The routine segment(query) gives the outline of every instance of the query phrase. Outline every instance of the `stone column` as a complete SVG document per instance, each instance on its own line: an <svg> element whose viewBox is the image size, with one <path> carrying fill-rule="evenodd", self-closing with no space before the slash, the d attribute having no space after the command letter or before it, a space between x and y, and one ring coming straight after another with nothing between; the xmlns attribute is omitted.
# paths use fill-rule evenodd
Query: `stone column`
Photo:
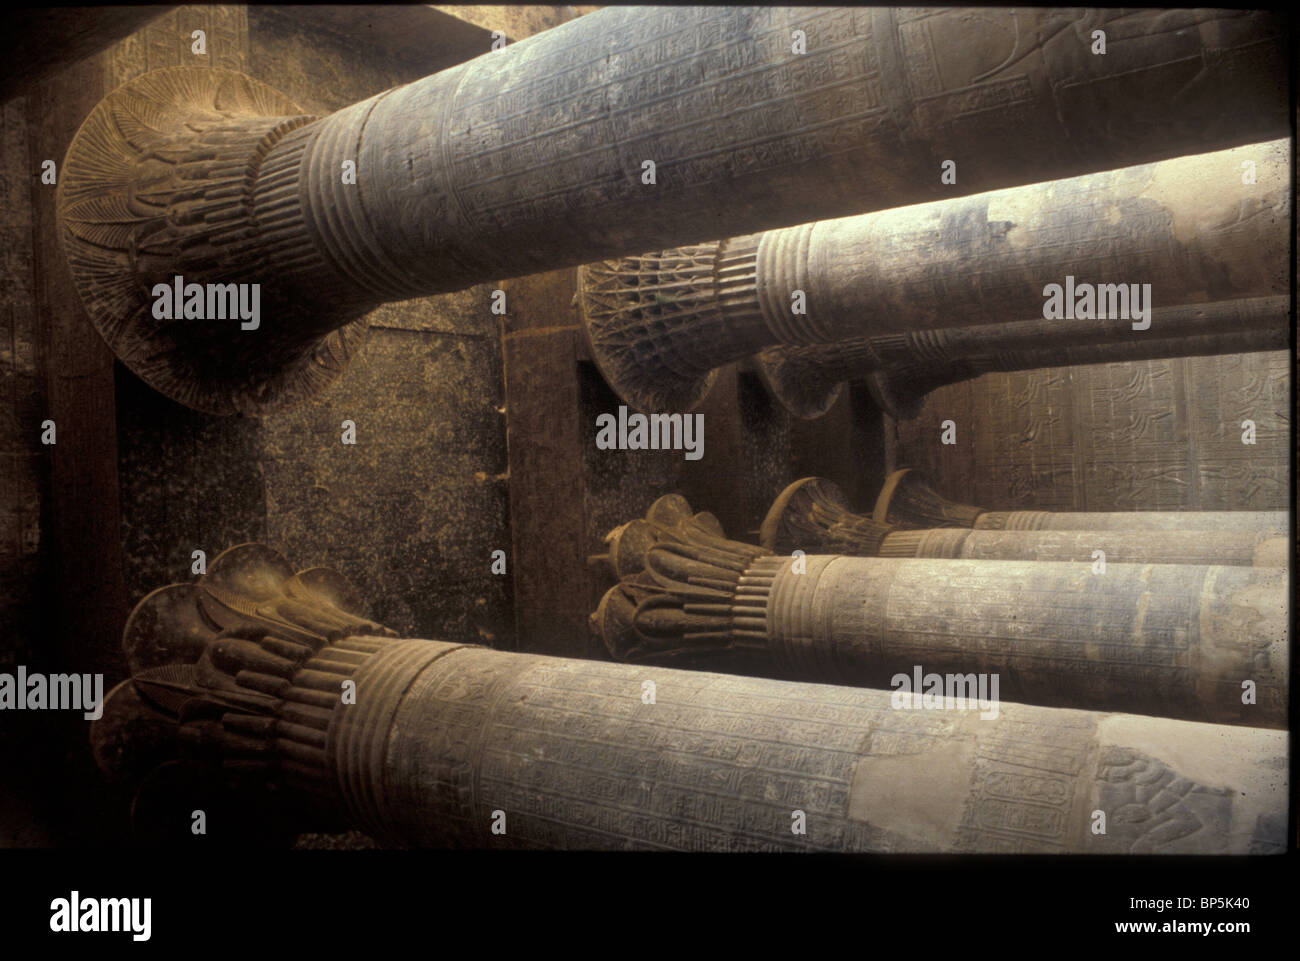
<svg viewBox="0 0 1300 961"><path fill-rule="evenodd" d="M1142 306L1170 307L1226 300L1289 296L1290 142L1273 142L921 205L813 223L587 265L580 271L580 295L593 356L611 387L631 406L646 412L687 410L707 393L712 370L772 346L795 347L1047 318L1047 285L1078 291L1055 324L1037 331L1057 349L1107 341L1106 332L1143 352L1161 331L1152 320L1133 317L1132 284L1149 294ZM1085 302L1084 284L1101 292Z"/></svg>
<svg viewBox="0 0 1300 961"><path fill-rule="evenodd" d="M127 367L170 397L205 411L262 413L310 394L336 375L361 335L346 325L377 304L699 239L702 222L715 237L1005 186L1235 145L1288 134L1284 22L1271 15L1236 11L933 10L612 6L316 120L264 84L227 71L174 69L143 76L114 92L88 117L59 171L60 214L71 273L92 319ZM261 283L263 325L253 332L226 321L155 318L149 291L179 275L190 283ZM1123 36L1104 57L1090 53L1094 28ZM940 182L942 161L956 157L962 164L957 186Z"/></svg>
<svg viewBox="0 0 1300 961"><path fill-rule="evenodd" d="M966 527L981 530L1020 530L1213 531L1258 532L1273 537L1289 536L1290 516L1287 511L1183 511L1055 512L1031 510L993 511L949 501L939 495L920 471L908 468L894 472L887 477L871 515L876 522L911 528Z"/></svg>
<svg viewBox="0 0 1300 961"><path fill-rule="evenodd" d="M864 379L879 408L898 420L917 416L929 391L990 372L1287 349L1289 342L1290 297L1278 296L1152 309L1150 332L1134 331L1128 318L1091 322L1074 331L1065 331L1060 321L1034 320L974 327L920 331L853 342L763 350L755 359L769 390L793 416L810 419L826 413L839 397L844 380Z"/></svg>
<svg viewBox="0 0 1300 961"><path fill-rule="evenodd" d="M1286 568L1141 564L1083 563L849 557L840 555L766 555L749 545L709 537L698 541L679 529L658 543L638 534L641 567L605 594L592 621L615 659L659 663L678 659L703 667L720 652L747 651L755 666L787 679L890 688L898 675L912 676L913 671L995 676L1005 699L1052 706L1133 712L1204 721L1277 727L1286 725L1288 580Z"/></svg>
<svg viewBox="0 0 1300 961"><path fill-rule="evenodd" d="M858 556L1076 562L1095 563L1099 549L1106 564L1187 564L1231 566L1286 567L1289 555L1289 539L1254 530L1196 530L1195 512L1188 512L1187 530L1134 531L1129 529L1075 530L995 530L960 528L912 529L876 521L872 516L853 513L841 489L827 478L809 477L792 483L775 499L760 528L760 545L774 553L842 554Z"/></svg>
<svg viewBox="0 0 1300 961"><path fill-rule="evenodd" d="M151 759L125 750L152 731L170 731L172 749L223 772L253 756L265 780L344 817L388 846L423 847L727 851L1194 853L1270 853L1286 847L1286 737L1285 732L1000 703L996 715L896 693L501 652L474 646L386 637L338 636L308 653L291 648L275 629L264 625L254 639L214 657L215 638L197 658L211 669L163 679L158 668L144 669L112 692L93 736L101 766L120 777L128 760L145 772ZM132 619L165 638L169 625L147 599ZM183 826L191 808L182 793L170 802ZM340 679L356 684L353 704L339 698ZM269 695L255 676L284 677ZM337 664L318 679L305 664ZM1099 812L1106 817L1105 834L1094 831Z"/></svg>

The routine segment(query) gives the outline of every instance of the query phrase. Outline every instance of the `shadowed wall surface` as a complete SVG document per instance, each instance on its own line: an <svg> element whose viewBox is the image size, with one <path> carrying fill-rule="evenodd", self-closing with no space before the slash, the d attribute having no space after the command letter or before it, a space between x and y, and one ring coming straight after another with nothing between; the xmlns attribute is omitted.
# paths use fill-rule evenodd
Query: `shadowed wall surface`
<svg viewBox="0 0 1300 961"><path fill-rule="evenodd" d="M888 424L894 463L927 470L944 497L993 509L1090 510L1286 510L1290 504L1290 358L1285 351L995 373L933 391L916 419ZM956 445L941 445L942 421L956 422ZM1243 420L1255 423L1255 445L1243 444Z"/></svg>

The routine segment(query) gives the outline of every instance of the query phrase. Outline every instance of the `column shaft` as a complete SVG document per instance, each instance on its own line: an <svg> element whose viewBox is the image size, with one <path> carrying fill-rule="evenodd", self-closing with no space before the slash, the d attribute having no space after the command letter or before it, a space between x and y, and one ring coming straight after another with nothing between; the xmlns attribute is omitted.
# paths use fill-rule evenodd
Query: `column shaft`
<svg viewBox="0 0 1300 961"><path fill-rule="evenodd" d="M387 843L423 847L732 851L1215 852L1274 850L1285 838L1285 732L1003 704L996 718L982 719L976 710L929 710L886 692L536 656L410 640L375 656L357 671L358 709L340 712L330 740L331 766L355 823L370 825ZM1105 836L1089 830L1099 809L1111 818ZM654 703L643 700L646 680L654 683ZM794 833L800 811L808 833Z"/></svg>
<svg viewBox="0 0 1300 961"><path fill-rule="evenodd" d="M1095 551L1102 550L1105 563L1138 564L1190 564L1231 566L1287 566L1288 539L1257 530L1197 530L1196 512L1186 512L1186 529L1135 531L1131 529L1005 530L960 527L913 529L877 522L873 517L852 512L840 488L826 478L810 477L792 483L774 501L760 529L760 544L770 552L786 554L798 549L810 554L837 554L907 558L948 558L998 560L1096 562Z"/></svg>
<svg viewBox="0 0 1300 961"><path fill-rule="evenodd" d="M1259 531L1274 537L1287 534L1289 514L1285 511L1207 511L1057 512L1027 511L987 511L981 514L974 525L977 530L1079 530L1208 531Z"/></svg>
<svg viewBox="0 0 1300 961"><path fill-rule="evenodd" d="M1205 721L1279 727L1286 724L1288 573L1285 567L1083 563L853 557L813 554L771 555L749 545L647 521L614 530L609 538L624 574L602 599L591 621L615 659L656 663L682 661L706 667L711 656L748 656L752 669L791 679L888 688L897 674L923 669L1000 677L1002 697L1027 703L1151 714Z"/></svg>
<svg viewBox="0 0 1300 961"><path fill-rule="evenodd" d="M586 328L597 361L610 384L632 406L651 411L656 403L697 401L707 371L770 346L830 344L947 328L999 324L1039 317L1056 325L1038 329L1041 348L1096 343L1102 330L1143 352L1152 349L1149 309L1248 298L1285 298L1290 290L1287 257L1290 210L1289 141L1274 141L1219 152L775 230L681 250L674 249L583 267L581 283ZM1192 350L1240 349L1242 344L1205 342ZM1243 184L1246 163L1256 174Z"/></svg>
<svg viewBox="0 0 1300 961"><path fill-rule="evenodd" d="M903 469L887 477L872 514L876 522L914 528L947 527L969 527L981 530L1233 531L1240 532L1260 532L1272 537L1288 536L1291 516L1285 511L1131 511L1109 512L993 511L949 501L937 494L921 473L913 469Z"/></svg>
<svg viewBox="0 0 1300 961"><path fill-rule="evenodd" d="M822 345L766 349L755 358L771 391L794 416L819 417L834 403L843 381L863 378L881 409L898 420L917 416L930 390L992 372L1287 349L1289 342L1290 297L1276 296L1152 309L1150 330L1134 331L1129 318L1111 318L1066 329L1060 321L1031 320L964 328L946 328Z"/></svg>
<svg viewBox="0 0 1300 961"><path fill-rule="evenodd" d="M303 200L331 203L350 249L326 241L331 266L388 294L416 295L697 238L705 210L715 236L941 197L940 160L960 150L967 173L959 189L972 192L1259 140L1288 133L1284 86L1265 69L1283 63L1277 19L1204 10L1182 14L1183 29L1172 35L1168 16L1142 12L1124 17L1124 53L1095 56L1075 32L1085 26L1105 29L1110 12L847 9L823 8L613 7L596 12L336 113L322 123L303 153ZM354 155L373 182L348 196L339 189L338 162ZM1178 110L1148 108L1160 89L1178 93ZM404 268L391 287L374 275L386 259ZM795 29L807 35L806 54L792 52ZM1198 84L1186 85L1188 57L1197 59ZM656 183L641 183L646 160L656 163Z"/></svg>
<svg viewBox="0 0 1300 961"><path fill-rule="evenodd" d="M1095 551L1101 550L1106 564L1182 564L1227 566L1286 567L1287 538L1256 531L1216 530L1211 531L1175 530L1133 532L1129 530L967 530L953 528L899 531L886 535L877 554L884 557L1079 562L1088 563L1096 561Z"/></svg>
<svg viewBox="0 0 1300 961"><path fill-rule="evenodd" d="M903 332L939 326L970 326L1044 316L1047 284L1087 283L1099 285L1151 284L1153 302L1170 305L1289 293L1282 236L1289 222L1289 156L1282 141L1272 142L937 203L821 222L813 226L807 250L808 314L790 322L789 331L802 342L843 340L869 333ZM1071 310L1059 318L1062 330L1089 321ZM1252 184L1242 184L1243 164L1251 162L1262 175ZM1116 291L1101 294L1115 314ZM779 292L789 316L790 288ZM767 232L763 243L780 244L775 232ZM1103 312L1094 302L1093 317Z"/></svg>
<svg viewBox="0 0 1300 961"><path fill-rule="evenodd" d="M660 663L673 659L706 667L708 657L729 651L750 652L754 668L783 678L882 688L918 669L961 677L984 675L998 678L1001 698L1029 703L1096 710L1115 710L1221 723L1282 727L1286 720L1288 579L1286 568L1116 564L929 559L870 558L821 555L759 557L737 572L701 564L689 582L676 572L682 562L651 550L643 576L625 579L604 596L593 621L615 658Z"/></svg>
<svg viewBox="0 0 1300 961"><path fill-rule="evenodd" d="M954 187L939 181L944 158L961 157L960 191L972 192L1248 142L1289 133L1285 83L1285 24L1269 14L1216 11L1162 12L676 7L609 7L315 120L265 85L229 71L178 68L147 74L112 93L86 120L60 169L60 213L71 272L92 318L123 363L170 397L207 411L262 413L301 399L336 376L359 337L330 335L381 303L698 239L703 221L715 237L935 198ZM152 316L147 291L181 273L188 282L264 284L266 324L259 332ZM1092 30L1112 30L1118 42L1104 57L1090 51Z"/></svg>
<svg viewBox="0 0 1300 961"><path fill-rule="evenodd" d="M757 561L751 571L776 571L764 614L771 656L786 677L888 688L893 678L920 666L926 672L1000 675L1000 695L1009 700L1065 707L1126 711L1206 721L1280 727L1286 723L1288 577L1285 568L1266 568L1107 564L1100 574L1090 564L1038 562L829 557L807 556L805 574L791 573L791 558ZM1243 682L1252 682L1258 700L1243 705Z"/></svg>

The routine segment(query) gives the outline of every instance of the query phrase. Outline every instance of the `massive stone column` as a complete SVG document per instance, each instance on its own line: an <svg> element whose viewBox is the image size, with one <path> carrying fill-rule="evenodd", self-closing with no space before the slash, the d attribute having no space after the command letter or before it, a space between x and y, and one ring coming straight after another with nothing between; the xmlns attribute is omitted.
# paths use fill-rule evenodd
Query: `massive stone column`
<svg viewBox="0 0 1300 961"><path fill-rule="evenodd" d="M804 554L780 557L683 524L669 529L649 520L621 526L609 535L614 566L629 572L604 596L592 620L610 652L619 660L663 662L677 658L705 667L709 656L728 651L749 652L755 665L789 679L889 688L915 671L997 677L1003 698L1042 705L1142 713L1204 721L1276 727L1286 725L1288 580L1286 568L1139 564L1110 564L934 559Z"/></svg>
<svg viewBox="0 0 1300 961"><path fill-rule="evenodd" d="M263 779L307 803L333 812L390 846L615 850L1167 853L1271 853L1285 848L1287 736L1281 731L1003 704L993 713L923 696L502 652L475 646L338 633L296 646L266 621L236 646L210 627L202 645L136 674L112 693L92 736L101 765L116 777L139 775L171 752L226 773L252 763ZM145 601L132 620L164 646L180 612ZM188 832L191 805L183 792L152 808ZM282 573L259 579L261 597L283 580ZM219 625L237 614L214 608Z"/></svg>
<svg viewBox="0 0 1300 961"><path fill-rule="evenodd" d="M1056 326L1037 329L1039 347L1054 336L1056 349L1107 341L1136 347L1135 356L1150 356L1152 337L1182 335L1136 314L1154 303L1162 307L1289 295L1290 141L1272 142L920 205L813 223L587 265L581 271L581 299L592 352L609 385L631 406L644 411L690 409L709 389L712 369L768 348L831 344L944 329L1053 318ZM1051 284L1058 285L1059 319L1047 306ZM1196 325L1196 318L1175 314L1172 321Z"/></svg>
<svg viewBox="0 0 1300 961"><path fill-rule="evenodd" d="M59 172L60 212L71 273L94 322L126 366L173 399L213 413L273 411L329 383L358 344L357 318L376 304L663 246L1096 170L1288 134L1284 22L1268 14L1232 11L953 10L676 7L610 7L316 120L261 82L223 71L174 69L146 75L114 92L86 119ZM180 275L188 282L261 284L261 323L254 331L229 320L154 317L150 291ZM1092 53L1095 30L1111 32L1106 55ZM944 161L959 162L957 185L941 183Z"/></svg>
<svg viewBox="0 0 1300 961"><path fill-rule="evenodd" d="M1061 321L1033 320L974 327L930 330L834 344L768 349L757 355L756 362L767 386L788 411L799 418L814 418L826 413L839 397L845 380L863 379L881 410L898 420L917 416L929 391L990 372L1287 349L1290 335L1290 297L1281 296L1153 308L1149 333L1134 332L1129 318L1108 318L1065 332Z"/></svg>
<svg viewBox="0 0 1300 961"><path fill-rule="evenodd" d="M841 489L827 478L812 477L793 482L774 501L760 528L760 545L773 553L839 554L883 557L1082 562L1095 563L1099 558L1107 564L1188 564L1229 566L1287 567L1290 539L1255 530L1195 530L1196 516L1189 517L1186 530L993 530L962 528L915 529L876 521L872 516L853 513Z"/></svg>
<svg viewBox="0 0 1300 961"><path fill-rule="evenodd" d="M888 475L871 515L876 522L912 528L965 527L983 530L1022 530L1213 531L1258 532L1273 537L1289 536L1290 517L1287 511L1180 511L1056 512L1029 510L994 511L950 501L940 496L921 472L914 469L903 469Z"/></svg>

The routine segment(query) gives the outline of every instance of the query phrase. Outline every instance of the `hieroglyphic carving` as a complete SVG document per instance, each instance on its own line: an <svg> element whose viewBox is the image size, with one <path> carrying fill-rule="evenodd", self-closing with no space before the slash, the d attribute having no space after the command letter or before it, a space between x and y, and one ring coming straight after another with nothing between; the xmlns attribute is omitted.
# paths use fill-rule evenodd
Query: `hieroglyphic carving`
<svg viewBox="0 0 1300 961"><path fill-rule="evenodd" d="M1149 744L1134 744L1130 746L1103 745L1098 761L1098 777L1094 784L1095 804L1108 815L1107 831L1097 836L1098 850L1117 853L1188 853L1199 849L1207 837L1237 835L1237 843L1253 854L1275 854L1284 852L1286 846L1279 842L1280 812L1262 812L1252 818L1239 818L1233 807L1233 792L1220 777L1209 783L1152 755ZM1273 769L1275 777L1282 777L1281 759L1276 759L1260 773ZM1202 761L1201 770L1210 768ZM1224 759L1224 767L1233 761Z"/></svg>
<svg viewBox="0 0 1300 961"><path fill-rule="evenodd" d="M1031 716L1023 716L1014 704L997 735L981 742L973 766L971 790L963 810L957 837L966 849L1012 854L1027 853L1060 853L1067 849L1068 826L1080 813L1077 807L1080 799L1074 772L1086 767L1092 739L1091 725L1083 718L1064 720L1054 728L1044 743Z"/></svg>
<svg viewBox="0 0 1300 961"><path fill-rule="evenodd" d="M1290 477L1287 454L1291 435L1290 377L1287 353L1279 353L1214 357L1178 365L1186 386L1188 431L1196 456L1193 464L1189 506L1209 510L1246 506L1260 508L1288 505ZM1248 420L1253 426L1254 444L1243 444L1243 425Z"/></svg>
<svg viewBox="0 0 1300 961"><path fill-rule="evenodd" d="M104 57L106 86L111 89L151 71L177 66L212 67L242 72L248 68L248 21L246 9L236 5L188 4L164 12L141 30L136 31L108 49ZM194 53L193 30L205 31L205 54Z"/></svg>
<svg viewBox="0 0 1300 961"><path fill-rule="evenodd" d="M1163 763L1134 750L1110 747L1103 750L1101 758L1100 803L1113 812L1106 840L1107 844L1132 853L1152 853L1162 847L1177 850L1180 843L1211 826L1220 830L1227 826L1231 816L1230 791L1225 788L1210 788L1178 776Z"/></svg>
<svg viewBox="0 0 1300 961"><path fill-rule="evenodd" d="M1283 510L1289 506L1289 414L1290 353L1274 352L987 374L975 381L940 388L930 395L919 418L895 425L899 462L924 467L948 497L960 501L997 503L999 507L1065 511ZM1033 388L1045 390L1060 427L1041 430L1043 410L1013 401ZM941 421L957 416L961 426L958 449L937 444ZM1243 420L1256 424L1256 444L1243 444ZM955 466L954 455L972 459Z"/></svg>

